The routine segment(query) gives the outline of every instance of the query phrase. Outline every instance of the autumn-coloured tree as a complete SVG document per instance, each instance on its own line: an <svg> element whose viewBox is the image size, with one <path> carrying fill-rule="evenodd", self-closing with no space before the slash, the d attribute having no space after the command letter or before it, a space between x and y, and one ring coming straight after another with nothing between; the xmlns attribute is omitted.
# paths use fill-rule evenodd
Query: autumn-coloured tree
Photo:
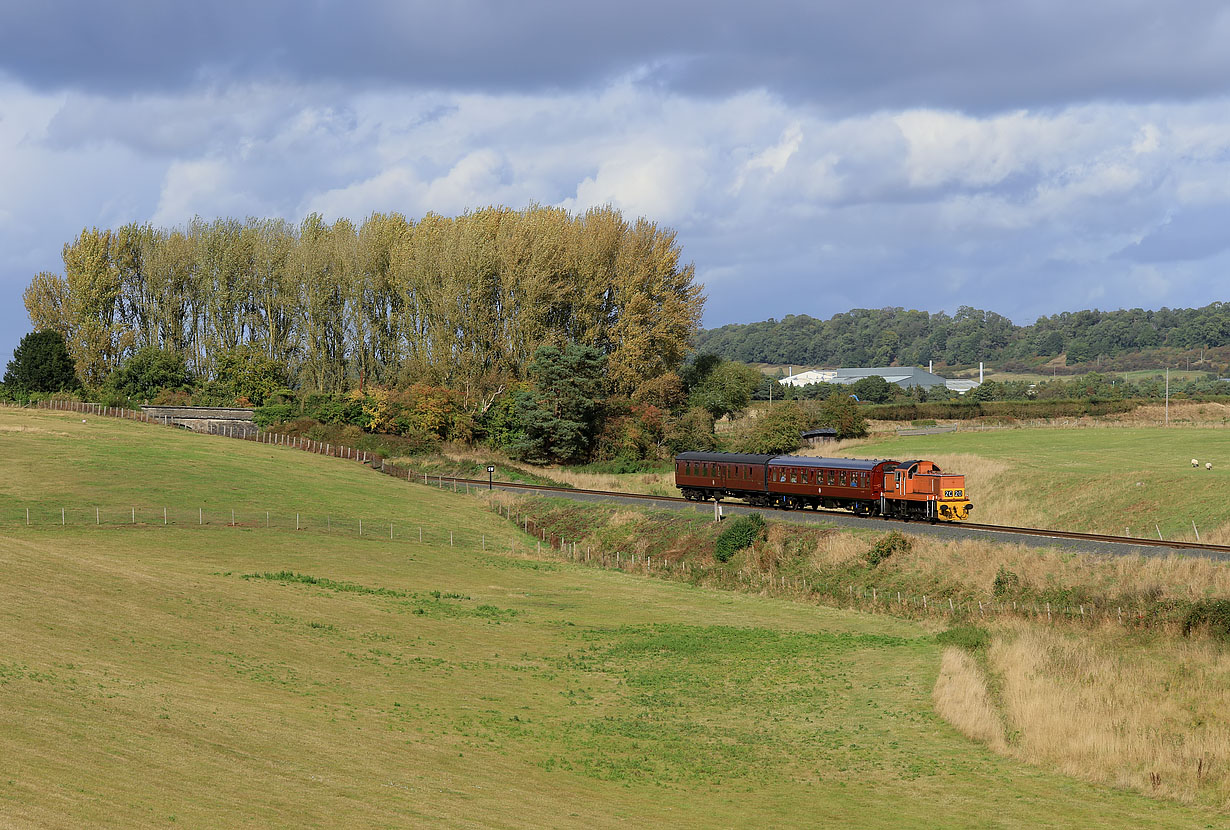
<svg viewBox="0 0 1230 830"><path fill-rule="evenodd" d="M190 371L207 381L217 379L220 358L238 348L253 348L283 366L289 383L307 392L338 392L366 386L407 387L416 382L455 390L459 407L475 419L526 378L532 358L541 346L589 345L606 358L610 390L623 396L678 396L666 387L651 393L654 380L678 368L699 323L703 297L673 232L641 218L631 223L609 205L576 216L558 208L533 206L520 210L493 206L454 217L429 214L414 222L398 214L371 214L358 227L345 218L330 223L313 213L296 226L279 219L195 219L185 227L165 229L129 223L116 231L88 229L64 248L65 275L38 273L24 293L27 310L36 327L62 333L84 381L96 385L135 350L150 346L184 356Z"/></svg>

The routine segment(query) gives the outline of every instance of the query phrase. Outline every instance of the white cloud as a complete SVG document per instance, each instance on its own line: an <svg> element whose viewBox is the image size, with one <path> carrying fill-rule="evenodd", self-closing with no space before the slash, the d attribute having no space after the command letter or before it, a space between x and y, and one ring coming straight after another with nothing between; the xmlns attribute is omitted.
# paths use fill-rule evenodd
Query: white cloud
<svg viewBox="0 0 1230 830"><path fill-rule="evenodd" d="M803 141L803 130L797 121L787 127L778 143L751 157L739 171L732 189L733 193L738 194L742 189L748 177L759 171L766 171L771 174L780 174L798 150Z"/></svg>
<svg viewBox="0 0 1230 830"><path fill-rule="evenodd" d="M708 322L714 324L801 312L827 316L851 305L899 304L934 309L979 304L1023 320L1093 301L1116 305L1200 304L1223 297L1224 256L1210 244L1199 257L1183 254L1189 236L1171 233L1151 248L1147 265L1128 261L1119 253L1155 235L1163 225L1230 208L1230 110L1224 100L1172 105L1099 104L986 116L918 108L837 117L757 91L722 97L685 97L626 77L594 90L534 94L383 90L354 94L337 87L260 84L125 99L37 93L12 84L0 85L0 286L0 329L21 333L20 292L34 270L58 267L60 246L83 227L141 221L178 225L194 216L280 215L295 221L312 211L359 220L373 211L454 213L491 204L554 204L578 211L605 202L678 228L684 252L709 284Z"/></svg>

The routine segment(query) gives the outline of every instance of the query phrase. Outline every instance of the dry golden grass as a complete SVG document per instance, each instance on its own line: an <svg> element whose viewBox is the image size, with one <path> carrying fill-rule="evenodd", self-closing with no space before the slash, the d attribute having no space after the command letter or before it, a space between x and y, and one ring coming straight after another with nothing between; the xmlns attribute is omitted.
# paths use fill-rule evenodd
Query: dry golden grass
<svg viewBox="0 0 1230 830"><path fill-rule="evenodd" d="M950 646L944 650L933 696L936 711L966 736L985 743L996 751L1003 752L1006 748L1003 727L982 673L973 657L961 648Z"/></svg>
<svg viewBox="0 0 1230 830"><path fill-rule="evenodd" d="M581 489L590 489L614 492L625 492L658 495L677 496L679 491L675 486L673 472L657 473L619 474L589 473L558 466L549 466L536 471L540 474L566 485Z"/></svg>
<svg viewBox="0 0 1230 830"><path fill-rule="evenodd" d="M1202 427L1230 425L1230 405L1214 402L1171 401L1169 407L1169 419L1171 426L1197 426ZM1087 425L1116 426L1154 426L1164 424L1166 417L1166 407L1163 403L1142 406L1125 413L1112 414L1098 418L1085 418L1080 420L1091 422Z"/></svg>
<svg viewBox="0 0 1230 830"><path fill-rule="evenodd" d="M812 566L819 570L826 570L844 567L865 554L869 544L866 538L849 533L832 532L824 535L819 539L810 557ZM775 540L771 530L768 542L772 544Z"/></svg>
<svg viewBox="0 0 1230 830"><path fill-rule="evenodd" d="M614 474L586 472L559 465L535 466L514 461L503 455L485 449L481 450L458 445L449 445L441 453L453 461L483 464L494 463L500 467L517 469L527 474L549 479L562 485L578 488L657 495L679 495L674 483L674 472L630 474Z"/></svg>
<svg viewBox="0 0 1230 830"><path fill-rule="evenodd" d="M1215 643L1164 638L1145 644L1122 632L1108 631L1076 635L1017 623L991 643L989 662L1001 683L1004 714L1014 738L1009 752L1031 763L1048 766L1087 780L1155 793L1187 802L1200 801L1226 809L1230 801L1230 654ZM957 704L936 702L942 713Z"/></svg>
<svg viewBox="0 0 1230 830"><path fill-rule="evenodd" d="M1073 554L1060 549L1007 544L970 539L946 541L917 536L911 552L893 558L886 566L894 571L914 575L915 581L962 586L972 595L990 599L994 581L1001 568L1018 576L1023 590L1037 592L1050 587L1072 588L1095 597L1146 597L1152 600L1190 600L1230 596L1230 563L1199 557L1172 555L1158 557ZM867 538L836 532L820 542L814 555L817 567L841 565L863 554L869 545Z"/></svg>

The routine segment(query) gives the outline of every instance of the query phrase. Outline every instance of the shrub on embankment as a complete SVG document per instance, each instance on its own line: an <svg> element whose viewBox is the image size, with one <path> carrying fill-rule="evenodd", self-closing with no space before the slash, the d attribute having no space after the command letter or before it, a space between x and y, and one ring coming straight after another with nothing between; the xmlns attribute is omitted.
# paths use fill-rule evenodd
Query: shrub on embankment
<svg viewBox="0 0 1230 830"><path fill-rule="evenodd" d="M765 533L766 523L762 515L758 513L751 513L732 520L717 537L714 549L714 558L721 563L726 563L737 553L752 546Z"/></svg>
<svg viewBox="0 0 1230 830"><path fill-rule="evenodd" d="M719 540L739 519L718 525L703 513L648 510L501 494L494 498L532 521L549 539L566 540L599 555L646 558L695 583L727 588L760 590L765 585L781 586L782 591L835 604L851 604L898 613L911 613L912 602L959 617L982 613L1029 615L1051 620L1115 621L1127 626L1187 633L1230 631L1230 565L1194 556L1117 557L970 540L939 540L898 532L850 531L769 521L753 541L729 551Z"/></svg>
<svg viewBox="0 0 1230 830"><path fill-rule="evenodd" d="M357 426L344 423L327 424L310 417L303 417L283 422L277 422L266 427L265 432L304 438L327 443L346 446L383 458L416 456L439 451L440 441L429 435L418 432L400 435L366 432Z"/></svg>

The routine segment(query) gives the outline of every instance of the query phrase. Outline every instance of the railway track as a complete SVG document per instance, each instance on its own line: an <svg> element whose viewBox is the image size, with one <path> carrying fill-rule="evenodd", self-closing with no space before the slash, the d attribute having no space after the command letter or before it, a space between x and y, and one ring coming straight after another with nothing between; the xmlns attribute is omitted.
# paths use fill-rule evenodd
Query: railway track
<svg viewBox="0 0 1230 830"><path fill-rule="evenodd" d="M1098 534L1049 529L1015 527L966 522L953 522L933 524L923 521L886 517L856 517L847 511L831 510L793 510L781 508L754 507L737 502L727 504L737 512L758 512L785 516L809 516L891 523L916 528L945 528L974 531L995 535L1061 540L1124 548L1156 548L1197 551L1204 555L1222 555L1230 558L1230 546L1205 543ZM505 490L550 493L566 497L579 496L594 499L601 498L678 505L697 506L697 502L674 496L659 496L644 494L497 481L489 483L494 488ZM489 482L483 480L436 476L437 483L487 487Z"/></svg>
<svg viewBox="0 0 1230 830"><path fill-rule="evenodd" d="M1004 537L1004 541L1051 540L1074 542L1095 549L1122 553L1141 548L1157 548L1182 551L1190 550L1206 557L1230 559L1230 546L1204 543L1085 533L1061 530L1000 526L966 522L945 522L936 524L891 517L857 517L847 511L827 510L804 511L750 506L733 502L729 505L733 512L757 512L796 517L826 518L840 522L866 524L879 522L905 524L921 532L933 531L954 534L965 532L984 533ZM490 486L508 490L547 492L567 497L585 497L593 499L614 499L683 506L698 504L678 496L661 496L509 482L490 482L479 479L436 476L438 482L479 487ZM107 407L99 404L51 401L38 403L39 408L60 409L157 423L145 413ZM352 447L335 446L305 439L287 437L281 444L317 453L346 458L375 466L375 457L369 458ZM261 438L258 434L245 432L227 436L245 440L260 440L265 443L279 443ZM431 476L425 476L425 484L430 481Z"/></svg>

